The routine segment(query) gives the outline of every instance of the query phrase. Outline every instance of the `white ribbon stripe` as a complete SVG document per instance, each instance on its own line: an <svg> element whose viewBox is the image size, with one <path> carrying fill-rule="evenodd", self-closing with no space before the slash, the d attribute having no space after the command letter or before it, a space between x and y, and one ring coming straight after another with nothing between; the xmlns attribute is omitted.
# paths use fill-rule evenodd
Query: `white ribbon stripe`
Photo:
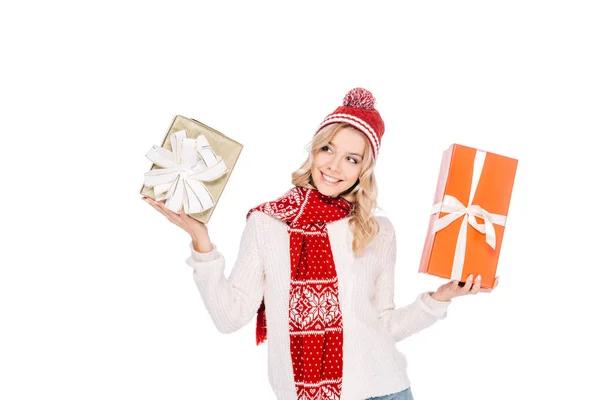
<svg viewBox="0 0 600 400"><path fill-rule="evenodd" d="M213 198L203 183L213 181L224 175L227 171L227 167L222 157L216 155L205 137L201 135L194 139L188 138L185 129L171 134L170 139L172 151L167 150L155 144L146 155L149 160L163 168L151 170L145 173L144 180L145 185L154 189L156 201L166 200L166 207L174 212L178 212L183 205L185 214L200 213L209 209L214 206Z"/></svg>
<svg viewBox="0 0 600 400"><path fill-rule="evenodd" d="M445 195L442 202L436 204L432 207L431 214L436 214L440 212L449 213L435 221L433 226L434 234L443 229L459 218L463 217L457 240L452 269L451 280L462 280L462 274L466 252L467 234L467 225L470 225L482 234L486 234L486 242L492 249L496 249L496 233L494 224L504 226L506 221L506 215L493 214L482 208L481 206L472 204L473 198L477 188L485 160L486 152L477 149L474 165L474 169L471 184L469 202L467 206L463 205L456 197L449 195ZM483 224L479 224L475 217L483 219Z"/></svg>

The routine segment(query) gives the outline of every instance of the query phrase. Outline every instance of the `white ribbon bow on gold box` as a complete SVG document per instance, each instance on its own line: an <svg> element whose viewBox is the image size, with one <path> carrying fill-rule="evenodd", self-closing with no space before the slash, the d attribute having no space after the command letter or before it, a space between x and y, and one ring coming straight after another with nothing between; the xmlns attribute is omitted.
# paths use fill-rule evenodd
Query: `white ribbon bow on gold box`
<svg viewBox="0 0 600 400"><path fill-rule="evenodd" d="M186 214L194 214L204 212L214 206L214 200L210 193L202 182L211 182L223 176L227 171L227 167L223 159L214 152L205 136L201 135L194 139L188 138L186 130L181 130L170 135L171 151L159 146L154 145L146 155L148 159L162 168L150 170L144 174L144 185L153 189L155 194L155 201L166 200L165 207L174 212L178 212L183 207Z"/></svg>

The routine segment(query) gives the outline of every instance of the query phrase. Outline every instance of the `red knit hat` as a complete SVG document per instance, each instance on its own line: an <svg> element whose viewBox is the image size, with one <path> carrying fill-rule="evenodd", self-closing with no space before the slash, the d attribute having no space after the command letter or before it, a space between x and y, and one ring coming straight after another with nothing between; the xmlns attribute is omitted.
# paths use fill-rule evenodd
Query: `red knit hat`
<svg viewBox="0 0 600 400"><path fill-rule="evenodd" d="M328 115L318 128L317 132L329 124L341 122L350 124L364 134L370 142L374 157L376 160L378 155L385 127L382 119L378 111L374 108L375 104L375 99L370 91L362 88L354 88L347 93L343 101L343 105L338 107L334 112Z"/></svg>

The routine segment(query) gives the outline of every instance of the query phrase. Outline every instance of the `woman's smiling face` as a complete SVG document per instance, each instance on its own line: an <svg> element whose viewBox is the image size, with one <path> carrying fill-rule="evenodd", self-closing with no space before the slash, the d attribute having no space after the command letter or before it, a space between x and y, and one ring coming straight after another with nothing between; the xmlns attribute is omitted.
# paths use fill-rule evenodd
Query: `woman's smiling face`
<svg viewBox="0 0 600 400"><path fill-rule="evenodd" d="M366 148L366 139L363 134L355 129L346 127L339 130L332 138L328 145L321 147L315 156L311 168L312 182L319 192L327 196L336 197L341 193L345 191L355 184L359 177L362 167L364 152Z"/></svg>

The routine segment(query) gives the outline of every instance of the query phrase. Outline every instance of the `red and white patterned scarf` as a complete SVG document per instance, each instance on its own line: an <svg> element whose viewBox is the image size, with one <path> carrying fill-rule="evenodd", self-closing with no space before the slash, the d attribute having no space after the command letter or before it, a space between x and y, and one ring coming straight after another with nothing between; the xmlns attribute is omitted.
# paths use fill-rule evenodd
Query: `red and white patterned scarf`
<svg viewBox="0 0 600 400"><path fill-rule="evenodd" d="M248 211L247 219L253 211L260 211L286 222L290 241L291 283L289 305L289 323L290 345L297 396L298 400L339 400L342 386L343 356L342 358L343 330L342 317L338 299L338 282L326 224L346 217L351 213L352 205L341 197L335 198L321 194L318 190L299 187L294 187L283 196L272 202L267 202ZM257 345L266 340L266 325L264 299L258 311L257 326Z"/></svg>

